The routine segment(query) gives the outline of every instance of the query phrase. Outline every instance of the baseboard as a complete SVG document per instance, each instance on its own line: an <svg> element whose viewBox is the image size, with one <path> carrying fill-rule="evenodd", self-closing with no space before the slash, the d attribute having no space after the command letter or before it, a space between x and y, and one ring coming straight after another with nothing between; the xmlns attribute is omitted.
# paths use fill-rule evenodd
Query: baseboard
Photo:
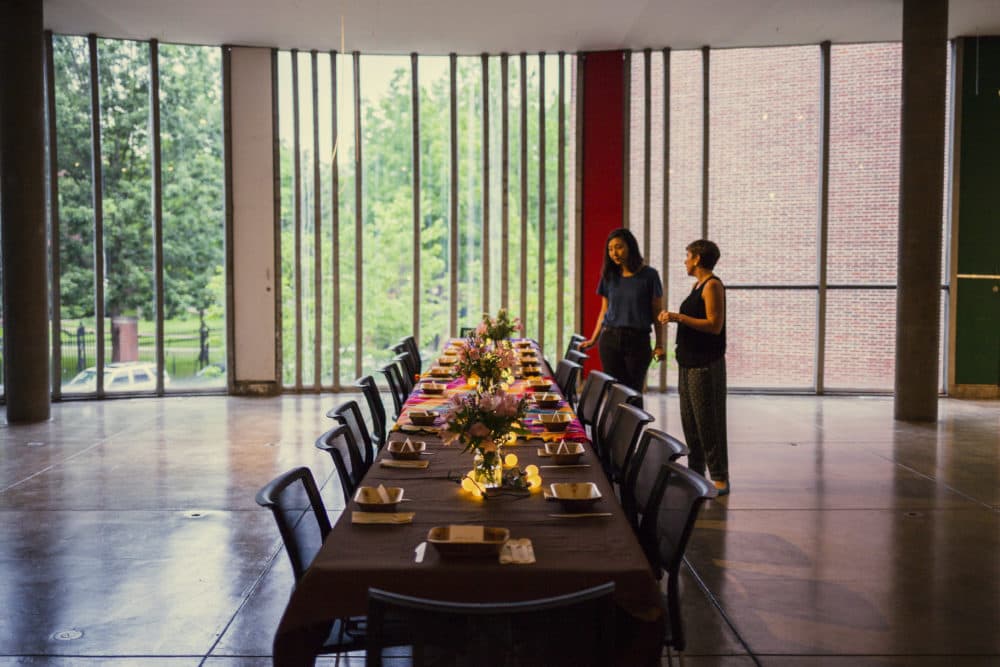
<svg viewBox="0 0 1000 667"><path fill-rule="evenodd" d="M232 388L231 395L246 396L277 396L282 393L280 384L274 381L235 381Z"/></svg>
<svg viewBox="0 0 1000 667"><path fill-rule="evenodd" d="M957 384L949 386L949 396L953 398L982 400L987 399L1000 399L1000 385L990 384Z"/></svg>

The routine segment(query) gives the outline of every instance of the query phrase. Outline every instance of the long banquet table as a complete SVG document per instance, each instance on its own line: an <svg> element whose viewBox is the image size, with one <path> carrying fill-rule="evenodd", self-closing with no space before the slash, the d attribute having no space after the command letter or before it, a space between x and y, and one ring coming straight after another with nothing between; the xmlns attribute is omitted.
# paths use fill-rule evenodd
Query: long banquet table
<svg viewBox="0 0 1000 667"><path fill-rule="evenodd" d="M351 500L288 602L274 640L274 665L311 665L333 619L366 614L368 587L376 587L404 594L451 601L484 602L518 601L568 593L614 580L618 615L616 647L622 666L657 662L662 634L663 615L657 581L590 446L579 461L591 467L541 467L543 488L554 482L596 482L603 497L593 511L612 513L610 517L554 518L562 509L536 492L526 496L503 495L486 499L472 497L454 481L472 468L472 455L457 444L444 446L437 432L415 432L406 415L411 408L443 409L445 400L424 395L417 385L389 438L425 441L429 466L424 469L382 467L379 462L389 454L383 450L362 481L363 485L403 486L406 501L398 509L415 512L413 523L398 525L358 525L350 520L356 504ZM452 524L470 524L509 528L511 538L531 538L536 563L500 565L496 558L442 560L429 543L421 563L415 561L415 548L427 539L429 528ZM539 456L541 439L522 440L504 451L516 453L520 465L549 465L550 459ZM567 438L585 439L574 416ZM460 377L449 382L448 396L465 389ZM516 381L510 391L525 392L523 381Z"/></svg>

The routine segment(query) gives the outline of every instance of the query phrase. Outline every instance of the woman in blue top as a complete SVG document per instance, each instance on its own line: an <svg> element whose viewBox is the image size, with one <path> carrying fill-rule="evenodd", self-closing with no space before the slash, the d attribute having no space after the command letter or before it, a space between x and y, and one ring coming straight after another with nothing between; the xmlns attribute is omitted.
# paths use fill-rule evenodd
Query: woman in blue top
<svg viewBox="0 0 1000 667"><path fill-rule="evenodd" d="M601 309L591 338L579 344L582 351L592 347L599 341L599 352L603 370L636 391L643 392L647 372L653 357L659 362L664 356L661 327L654 326L662 308L662 286L658 272L644 263L635 236L625 228L615 230L609 235L602 273L597 292L602 298ZM650 328L655 331L655 348L650 349Z"/></svg>
<svg viewBox="0 0 1000 667"><path fill-rule="evenodd" d="M663 311L658 317L661 323L673 322L678 324L676 339L676 358L679 369L678 385L682 426L689 451L688 464L690 469L704 475L706 465L720 496L730 492L726 415L726 325L725 286L713 271L721 253L715 243L702 239L688 244L685 262L686 273L695 279L692 290L676 312Z"/></svg>

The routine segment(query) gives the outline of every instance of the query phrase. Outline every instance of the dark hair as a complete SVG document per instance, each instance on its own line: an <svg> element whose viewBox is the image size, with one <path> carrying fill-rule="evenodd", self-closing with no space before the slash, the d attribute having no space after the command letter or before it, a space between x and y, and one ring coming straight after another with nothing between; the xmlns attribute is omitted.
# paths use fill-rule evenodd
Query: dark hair
<svg viewBox="0 0 1000 667"><path fill-rule="evenodd" d="M607 247L613 239L620 238L626 243L628 254L625 264L630 272L635 273L643 266L644 262L636 238L628 229L619 228L612 231L607 238L604 249L604 262L602 272L602 279L607 280L621 276L621 270L610 258Z"/></svg>
<svg viewBox="0 0 1000 667"><path fill-rule="evenodd" d="M704 239L699 239L689 244L686 248L693 256L699 256L699 265L709 270L713 270L721 255L719 248L714 242Z"/></svg>

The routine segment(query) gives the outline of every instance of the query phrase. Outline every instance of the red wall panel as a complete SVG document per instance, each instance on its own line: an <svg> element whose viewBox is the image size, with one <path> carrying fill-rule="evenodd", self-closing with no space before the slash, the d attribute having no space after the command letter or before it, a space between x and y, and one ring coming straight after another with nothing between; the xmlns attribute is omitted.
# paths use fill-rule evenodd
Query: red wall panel
<svg viewBox="0 0 1000 667"><path fill-rule="evenodd" d="M586 53L583 70L582 151L582 244L581 291L583 319L583 333L589 337L595 327L601 301L596 291L604 258L606 240L609 233L623 225L625 113L624 51ZM584 371L601 368L595 347Z"/></svg>

